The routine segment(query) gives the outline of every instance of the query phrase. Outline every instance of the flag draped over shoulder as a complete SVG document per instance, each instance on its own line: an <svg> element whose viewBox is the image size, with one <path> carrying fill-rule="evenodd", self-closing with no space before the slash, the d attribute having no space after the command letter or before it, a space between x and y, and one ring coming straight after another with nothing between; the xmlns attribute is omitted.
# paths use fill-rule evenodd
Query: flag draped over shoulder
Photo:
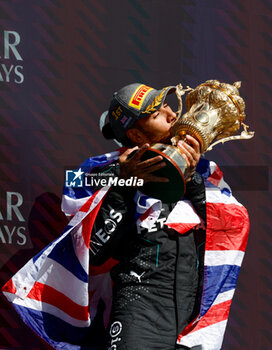
<svg viewBox="0 0 272 350"><path fill-rule="evenodd" d="M204 280L200 312L197 318L188 325L178 337L177 343L191 347L202 344L203 350L217 350L221 349L229 312L237 281L247 242L249 230L249 221L246 209L231 195L231 191L223 179L222 173L215 163L206 161L199 164L201 173L205 176L207 217L206 236L204 263Z"/></svg>
<svg viewBox="0 0 272 350"><path fill-rule="evenodd" d="M25 323L53 347L57 349L81 349L80 345L89 331L91 320L89 296L89 243L92 226L103 199L109 188L105 187L95 192L93 188L87 187L64 187L63 201L62 205L65 213L72 218L60 237L54 241L35 256L8 281L2 288L3 293L12 304ZM106 165L118 158L120 152L114 152L99 157L89 158L81 165L81 169L87 172L98 166Z"/></svg>
<svg viewBox="0 0 272 350"><path fill-rule="evenodd" d="M4 285L2 291L20 315L24 322L55 349L82 349L81 345L87 337L98 309L99 301L103 300L105 307L103 316L104 326L108 323L111 305L111 281L109 272L112 266L118 262L111 259L99 267L89 266L89 242L93 223L109 187L105 187L97 191L90 187L83 187L78 188L64 187L62 209L71 219L61 236L33 258ZM205 177L207 207L206 243L204 261L204 282L200 313L196 319L185 328L176 341L187 346L202 345L204 350L220 350L230 307L246 245L249 225L246 209L233 198L229 188L225 183L218 167L214 163L201 159L197 169ZM167 219L166 224L182 234L195 226L203 224L189 201L180 200ZM137 192L135 197L136 207L135 220L136 224L149 229L160 215L161 202ZM79 168L86 173L117 160L120 152L116 151L108 154L87 159Z"/></svg>

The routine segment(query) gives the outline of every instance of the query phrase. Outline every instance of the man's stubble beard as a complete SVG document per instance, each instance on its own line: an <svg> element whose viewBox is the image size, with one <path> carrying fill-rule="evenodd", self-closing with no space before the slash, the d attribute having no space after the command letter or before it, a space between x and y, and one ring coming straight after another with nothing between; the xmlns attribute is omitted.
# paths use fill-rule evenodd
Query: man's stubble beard
<svg viewBox="0 0 272 350"><path fill-rule="evenodd" d="M157 143L167 144L171 144L171 135L169 130L168 132L163 135L159 136L149 135L150 143L151 145ZM146 135L147 137L149 136L147 135Z"/></svg>
<svg viewBox="0 0 272 350"><path fill-rule="evenodd" d="M170 128L165 134L158 136L157 136L150 132L145 130L140 126L137 126L137 127L144 135L147 139L149 144L151 145L156 143L171 144L171 137L172 137L170 133Z"/></svg>

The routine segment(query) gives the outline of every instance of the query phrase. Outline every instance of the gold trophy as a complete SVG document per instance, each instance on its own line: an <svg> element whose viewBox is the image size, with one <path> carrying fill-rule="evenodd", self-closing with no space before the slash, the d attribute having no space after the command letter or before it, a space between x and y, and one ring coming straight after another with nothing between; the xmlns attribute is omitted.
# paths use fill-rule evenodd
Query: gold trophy
<svg viewBox="0 0 272 350"><path fill-rule="evenodd" d="M222 83L216 80L207 80L206 82L199 85L194 89L189 88L183 89L179 83L176 88L176 94L179 102L178 117L171 129L171 139L172 145L157 143L151 146L143 156L143 160L153 157L159 154L162 155L167 166L155 172L155 175L169 178L169 183L148 183L143 186L143 193L161 200L166 203L176 202L184 195L185 189L185 181L190 175L185 161L177 144L180 139L185 140L186 134L191 135L199 141L201 153L204 153L212 149L214 145L232 140L249 139L253 137L254 133L247 130L248 126L243 123L245 116L245 103L243 99L239 94L239 89L242 82L235 82L234 84ZM181 96L188 92L185 102L187 112L180 118L182 110L182 101ZM232 136L242 127L243 129L240 135Z"/></svg>

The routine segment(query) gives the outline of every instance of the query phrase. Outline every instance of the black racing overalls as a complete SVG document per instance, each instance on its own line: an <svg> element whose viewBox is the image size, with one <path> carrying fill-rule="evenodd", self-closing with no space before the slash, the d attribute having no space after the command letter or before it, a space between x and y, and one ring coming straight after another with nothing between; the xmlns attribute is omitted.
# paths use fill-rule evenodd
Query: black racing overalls
<svg viewBox="0 0 272 350"><path fill-rule="evenodd" d="M99 265L103 263L111 256L120 262L110 271L113 281L113 300L111 318L107 332L106 349L115 350L171 350L178 349L176 342L177 337L184 328L198 313L200 304L205 234L203 230L192 230L182 235L164 225L167 217L175 204L163 204L161 215L152 228L148 230L137 227L134 220L135 205L133 199L136 190L120 187L113 187L104 200L94 226L90 246L90 262L94 265ZM199 214L205 221L205 190L203 184L197 186L188 184L186 194L187 198L191 200Z"/></svg>

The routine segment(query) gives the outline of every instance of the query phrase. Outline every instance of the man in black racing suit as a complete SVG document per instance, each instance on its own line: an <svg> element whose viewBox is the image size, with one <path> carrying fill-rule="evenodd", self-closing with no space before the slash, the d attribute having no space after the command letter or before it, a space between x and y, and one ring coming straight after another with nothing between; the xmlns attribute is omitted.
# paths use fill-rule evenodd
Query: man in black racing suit
<svg viewBox="0 0 272 350"><path fill-rule="evenodd" d="M149 230L136 225L134 217L136 206L134 199L136 188L130 187L113 186L104 199L93 228L90 244L90 262L94 265L101 265L111 257L120 262L110 271L114 284L111 318L108 330L107 349L130 350L162 350L187 349L187 347L175 345L177 337L190 321L198 314L201 295L205 233L202 229L190 231L182 235L163 224L176 203L162 203L161 215ZM141 156L150 144L160 141L169 143L169 130L177 116L165 102L165 96L174 89L169 87L159 91L141 84L131 84L115 93L109 109L109 123L104 126L103 133L106 138L115 138L125 145L130 147L120 156L118 161L99 171L110 172L125 179L136 175L146 181L164 182L169 180L154 176L153 172L163 166L162 157L158 156L146 161L141 161ZM195 209L204 222L206 218L204 179L194 171L200 156L198 141L187 135L187 143L180 141L179 145L188 167L191 171L190 176L186 181L186 199L191 201ZM139 110L137 105L138 101L141 105ZM132 106L135 101L136 109Z"/></svg>

